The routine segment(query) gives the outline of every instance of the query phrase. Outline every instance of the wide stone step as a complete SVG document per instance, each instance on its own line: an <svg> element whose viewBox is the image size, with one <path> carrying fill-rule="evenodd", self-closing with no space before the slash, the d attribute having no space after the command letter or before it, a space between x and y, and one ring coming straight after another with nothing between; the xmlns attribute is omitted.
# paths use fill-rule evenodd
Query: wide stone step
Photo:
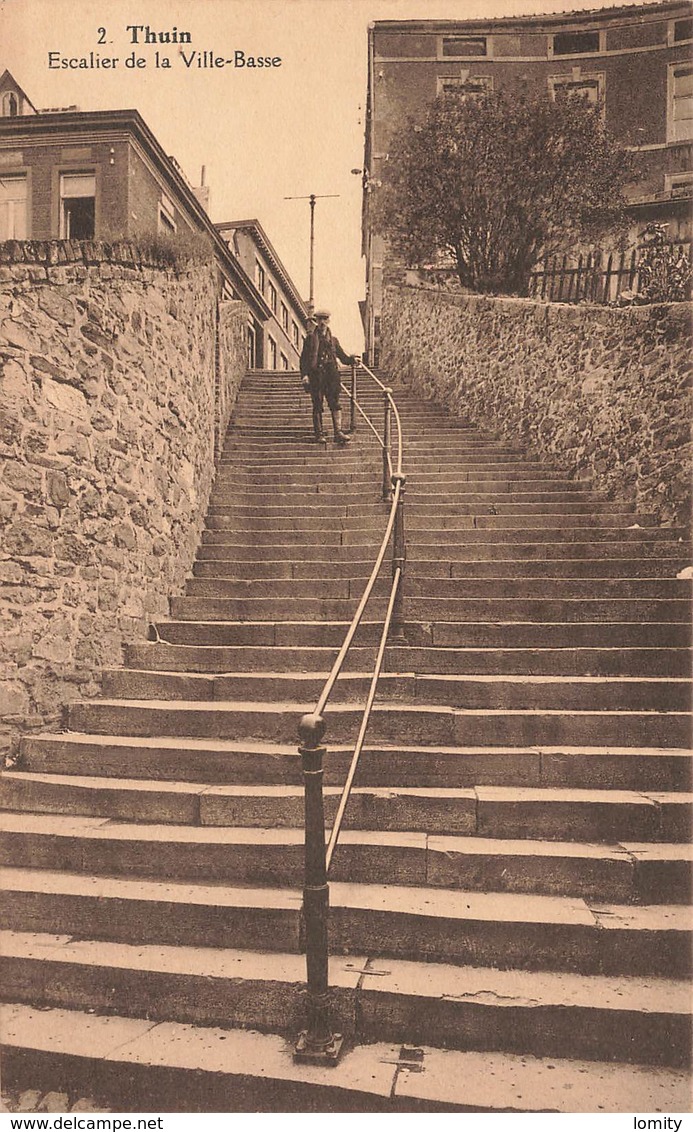
<svg viewBox="0 0 693 1132"><path fill-rule="evenodd" d="M655 842L685 843L689 831L692 801L691 792L651 788L638 791L519 785L505 786L476 784L470 787L394 785L383 766L379 772L386 785L368 784L368 778L378 778L374 753L364 757L363 784L357 787L346 813L346 828L355 830L422 831L434 837L441 833L494 838L540 838L561 841L625 842L648 838ZM38 773L30 771L7 771L0 783L1 809L199 826L227 826L277 828L302 827L302 796L295 749L258 750L258 781L245 781L247 767L239 784L183 780L168 781ZM330 822L335 812L347 766L342 748L329 751L337 765L327 777L326 812ZM423 769L422 778L435 780L447 762L455 778L457 762L467 764L471 755L453 751ZM675 844L655 847L658 859L641 866L641 873L665 863L666 852L681 855ZM417 753L393 751L394 757L403 765L405 778L412 778L411 765ZM227 760L231 770L245 753L235 749ZM265 769L274 761L274 778L263 773L263 757ZM632 862L643 845L630 846ZM84 752L72 751L78 767ZM56 736L56 758L64 748ZM20 822L17 831L30 828Z"/></svg>
<svg viewBox="0 0 693 1132"><path fill-rule="evenodd" d="M453 456L462 457L484 456L520 459L525 456L525 448L483 439L475 440L462 436L458 438L451 434L432 432L429 438L420 438L417 430L406 442L407 465L415 465L431 461L440 462L440 453L449 453ZM256 456L266 453L274 453L293 441L303 442L308 441L308 447L317 450L325 448L313 442L311 428L304 425L290 429L278 429L273 435L263 431L237 435L220 455L219 466L223 467L241 455ZM354 436L351 442L354 449L367 446L369 450L375 450L375 444L371 444L371 437L365 433ZM294 449L289 458L299 458ZM329 432L327 450L331 449Z"/></svg>
<svg viewBox="0 0 693 1132"><path fill-rule="evenodd" d="M370 742L455 746L460 745L514 746L567 744L653 746L682 748L690 742L690 715L686 712L557 710L546 709L465 709L437 706L398 704L375 704L369 723ZM222 702L121 700L104 700L72 703L68 708L69 729L105 735L156 736L186 736L206 738L253 738L285 743L295 732L298 718L313 708L313 701L269 704ZM330 742L354 742L361 719L361 705L337 702L329 707L328 719Z"/></svg>
<svg viewBox="0 0 693 1132"><path fill-rule="evenodd" d="M404 617L406 622L428 619L455 623L486 620L495 622L576 623L593 621L604 622L688 622L690 603L684 598L556 598L494 597L425 598L413 596L405 598ZM170 599L172 618L188 620L339 620L351 621L359 601L356 596L348 599L311 597L253 598L184 597ZM381 620L385 612L386 598L375 596L368 602L369 615Z"/></svg>
<svg viewBox="0 0 693 1132"><path fill-rule="evenodd" d="M410 647L497 648L563 648L568 638L572 647L601 648L691 648L693 632L690 624L679 622L562 622L529 624L525 622L437 622L408 620L405 627L406 639ZM341 647L348 627L348 621L252 621L216 620L204 621L195 619L157 622L156 631L161 640L180 645L257 645ZM373 621L362 621L353 640L356 645L369 645L379 641L383 625Z"/></svg>
<svg viewBox="0 0 693 1132"><path fill-rule="evenodd" d="M525 517L530 525L558 525L564 520L568 526L599 525L598 520L605 519L614 527L631 525L632 514L615 511L610 505L589 503L585 505L564 503L528 504L504 504L500 502L486 513L471 505L459 505L454 516L438 515L434 509L424 508L420 511L408 510L408 530L439 529L442 538L448 531L483 529L486 525L501 526L506 522L511 526L517 526ZM256 508L212 507L205 518L208 529L266 531L312 531L332 527L341 530L384 528L388 511L381 502L351 508L337 507L333 510L323 512L321 508L301 509L293 513L276 509L274 513L267 514Z"/></svg>
<svg viewBox="0 0 693 1132"><path fill-rule="evenodd" d="M35 806L62 774L61 790L64 796L70 788L77 808L85 804L84 786L72 778L99 776L97 789L107 790L110 779L124 779L113 783L109 795L115 816L140 818L142 790L158 789L159 783L167 783L167 809L160 799L158 812L172 815L165 820L183 820L176 795L180 782L226 786L230 783L253 785L299 785L303 782L297 744L171 736L154 738L70 733L25 736L22 741L22 790L28 790L29 775L47 776L49 785L31 787ZM688 749L612 747L469 747L378 745L368 742L362 753L358 774L359 786L463 789L482 785L644 791L657 793L690 792L693 788L693 753ZM352 754L352 747L330 742L324 773L327 786L343 786ZM13 789L12 771L0 783L7 793ZM130 798L131 780L137 780L138 788Z"/></svg>
<svg viewBox="0 0 693 1132"><path fill-rule="evenodd" d="M376 504L369 508L358 508L355 513L326 515L304 513L284 516L238 515L217 509L209 510L204 523L209 530L227 530L241 534L249 532L251 540L258 535L272 534L271 541L281 541L287 535L287 541L300 540L307 534L327 532L331 535L337 535L337 542L341 531L373 531L372 538L384 533L389 512L381 505Z"/></svg>
<svg viewBox="0 0 693 1132"><path fill-rule="evenodd" d="M331 963L331 1012L334 1027L364 1043L389 1039L417 1046L424 1037L447 1049L472 1048L529 1054L685 1067L690 1061L690 997L686 983L673 979L649 979L495 970L445 964L421 964L404 960L336 956ZM3 932L0 936L4 968L14 1001L45 1007L70 1007L96 1014L247 1028L297 1034L304 1026L305 959L298 955L222 949L157 947L55 937L31 932Z"/></svg>
<svg viewBox="0 0 693 1132"><path fill-rule="evenodd" d="M598 579L591 584L598 586L601 579L667 578L672 580L687 564L686 558L644 558L625 560L597 559L593 560L573 559L542 560L498 559L494 561L460 562L437 559L409 559L407 563L407 586L412 580L445 578L482 579L546 578L552 580L564 578L583 578ZM369 577L374 564L373 558L345 561L322 559L317 567L314 562L245 560L243 565L231 556L227 558L199 559L192 565L195 577L225 577L238 580L340 578ZM386 559L382 567L383 574L391 571L391 562Z"/></svg>
<svg viewBox="0 0 693 1132"><path fill-rule="evenodd" d="M498 558L494 560L452 561L409 557L407 563L407 586L410 579L427 578L503 579L518 578L591 578L594 586L599 586L601 580L614 578L628 580L638 578L648 579L661 578L675 579L677 574L687 566L687 557L654 557L611 559L603 557L542 559ZM276 567L274 563L257 563L257 567L265 566L269 572ZM203 574L210 566L205 564ZM199 562L195 567L196 571L200 568ZM256 566L252 572L256 577Z"/></svg>
<svg viewBox="0 0 693 1132"><path fill-rule="evenodd" d="M425 674L418 671L409 673L385 672L380 675L378 698L391 703L404 701L407 706L441 704L464 708L582 710L655 710L665 712L685 712L690 709L690 686L688 678L662 677L547 675L525 674ZM103 670L103 694L109 698L205 701L262 701L267 704L275 702L318 700L329 670L313 672L285 671L242 671L211 675L199 673L158 671L119 668ZM342 702L364 703L371 683L371 673L347 672L340 677L337 687Z"/></svg>
<svg viewBox="0 0 693 1132"><path fill-rule="evenodd" d="M313 493L258 494L250 495L226 488L216 490L211 498L209 513L227 515L240 521L250 519L261 520L297 518L338 519L348 517L380 514L387 509L376 491L363 492L357 500L336 494L328 500ZM408 513L413 516L423 514L448 519L492 508L499 513L575 513L588 511L603 514L624 512L626 506L593 499L589 493L558 492L552 493L462 493L453 501L433 502L433 497L407 495Z"/></svg>
<svg viewBox="0 0 693 1132"><path fill-rule="evenodd" d="M480 544L500 545L507 556L507 545L520 543L535 547L529 554L534 557L542 557L541 543L552 544L545 554L554 558L557 553L553 548L557 544L614 542L619 541L637 544L637 553L642 554L641 543L671 543L676 541L671 528L635 528L608 526L536 526L506 527L485 525L480 527L441 532L432 527L409 531L409 548L422 557L431 557L435 548L439 547L446 557L453 559L458 555L478 553ZM275 546L284 557L298 554L287 550L289 546L311 546L364 545L378 547L386 525L385 512L378 531L365 529L332 532L325 526L322 530L303 532L281 532L280 536L272 532L238 532L219 530L203 530L202 543L235 546L263 546ZM632 556L634 548L629 546L627 554ZM573 548L566 556L574 556ZM550 517L552 524L556 517Z"/></svg>
<svg viewBox="0 0 693 1132"><path fill-rule="evenodd" d="M602 562L606 563L605 570L619 574L621 560L654 561L654 571L659 559L680 561L681 547L676 541L652 540L617 542L561 542L519 543L509 537L510 549L503 540L481 544L477 541L460 544L410 542L407 551L407 568L418 572L420 563L426 564L434 560L442 565L443 576L468 576L470 564L503 563L507 561L537 563L534 569L544 573L551 570L546 564L565 561L594 563L597 573ZM308 568L315 577L312 562L339 561L374 563L379 545L375 540L369 545L332 545L327 551L318 544L302 544L300 554L288 556L286 546L279 543L265 544L259 549L246 542L230 541L230 536L222 532L203 532L203 542L198 546L197 561L219 559L241 562L256 562L260 554L262 562L291 564L292 573ZM684 556L682 568L688 565L688 559Z"/></svg>
<svg viewBox="0 0 693 1132"><path fill-rule="evenodd" d="M544 599L577 598L606 600L610 598L663 599L671 598L682 599L691 593L691 582L672 578L640 579L615 578L599 579L568 579L547 577L536 579L494 579L422 577L412 570L406 581L407 598L453 598L540 598ZM194 577L186 582L186 592L189 596L246 598L306 596L339 598L361 597L369 572L358 577L330 578L320 577L310 581L305 578L247 580L236 577ZM377 593L389 593L391 582L388 570L382 570Z"/></svg>
<svg viewBox="0 0 693 1132"><path fill-rule="evenodd" d="M427 961L530 970L557 970L591 974L655 975L674 979L690 974L693 951L688 909L677 905L627 906L580 898L334 882L330 887L330 934L334 954L376 954ZM301 893L299 889L245 887L177 881L158 881L7 867L0 872L0 905L5 929L128 943L256 949L273 952L299 951Z"/></svg>
<svg viewBox="0 0 693 1132"><path fill-rule="evenodd" d="M318 566L314 562L290 561L244 560L243 563L232 558L224 559L200 559L193 564L193 575L200 578L224 577L246 582L250 580L274 579L278 580L301 579L304 586L316 579L354 579L359 578L365 581L371 574L374 564L374 558L352 558L336 560L332 557L320 561ZM391 574L391 561L383 561L382 574Z"/></svg>
<svg viewBox="0 0 693 1132"><path fill-rule="evenodd" d="M582 489L580 484L569 481L481 481L453 486L449 491L427 492L407 485L407 501L410 506L449 510L450 505L472 503L493 503L499 497L508 502L562 502L598 500L597 493ZM359 485L342 485L333 493L334 499L324 500L318 491L318 484L287 483L281 486L281 491L273 492L263 489L262 485L238 484L216 484L211 499L213 505L232 505L248 507L292 508L298 509L324 505L327 509L352 504ZM356 501L372 502L374 495L374 484L363 485Z"/></svg>
<svg viewBox="0 0 693 1132"><path fill-rule="evenodd" d="M689 845L629 843L586 844L581 840L541 840L541 821L533 837L476 833L464 836L404 829L406 816L417 817L417 801L424 816L427 802L413 791L389 798L360 789L352 796L353 814L338 843L330 873L332 881L423 886L455 890L591 897L622 903L671 904L688 902L691 887L693 851ZM202 826L156 823L155 811L147 823L84 815L20 812L0 814L0 864L13 867L56 869L104 874L239 884L301 887L304 867L304 833L287 820L303 801L297 788L266 788L261 798L246 788L198 794ZM611 809L611 823L639 828L647 837L656 824L653 804L647 799L627 795L601 802L585 798L582 809L592 804L602 818L578 821L577 835L589 836L606 828L604 808ZM543 799L533 799L536 810L555 834L558 823L567 827L571 806L580 819L579 801L566 799L551 822L551 799L547 790ZM459 823L471 824L471 798L460 798ZM453 810L459 800L442 794L438 797L439 810L449 801ZM328 796L330 821L339 797L335 789ZM368 829L362 828L363 817L372 812L374 821ZM245 820L240 826L233 823L238 812Z"/></svg>
<svg viewBox="0 0 693 1132"><path fill-rule="evenodd" d="M675 844L586 844L577 842L492 838L393 831L380 820L376 797L374 830L344 829L330 869L332 880L364 884L425 885L472 892L506 892L593 898L624 903L686 903L692 889L692 847ZM255 822L266 816L272 827L235 826L218 818L237 811L245 800L253 802L247 787L239 796L224 796L217 801L216 823L205 826L122 822L87 816L15 813L0 814L0 865L22 868L66 869L72 873L97 873L112 876L145 876L160 880L301 887L303 871L303 829L272 821L274 810L281 817L282 809L270 795ZM353 799L352 825L371 807L361 791ZM409 803L416 812L415 795Z"/></svg>
<svg viewBox="0 0 693 1132"><path fill-rule="evenodd" d="M310 577L316 577L316 569L312 568L314 562L323 562L326 556L333 562L352 563L369 563L372 570L382 541L383 528L380 539L369 544L333 544L326 548L317 542L311 544L303 543L297 550L295 546L288 555L286 545L264 543L260 548L249 543L229 542L229 532L202 532L203 542L198 546L197 560L231 559L242 563L256 561L259 555L264 562L290 564L293 572L307 566ZM251 569L243 565L244 572Z"/></svg>
<svg viewBox="0 0 693 1132"><path fill-rule="evenodd" d="M254 501L211 502L208 514L228 516L238 521L258 521L270 522L276 520L307 520L338 521L346 518L380 516L387 513L388 508L372 492L370 497L365 497L363 501L351 502L319 499L315 494L299 497L302 501L297 504L285 503L277 497L262 497L267 501L260 506Z"/></svg>
<svg viewBox="0 0 693 1132"><path fill-rule="evenodd" d="M582 491L590 489L592 485L590 480L566 480L559 471L536 465L522 463L513 470L505 467L500 471L481 467L477 470L436 475L407 475L407 497L420 497L447 498L447 492L477 491L483 493L502 491ZM310 494L337 488L340 496L359 486L359 477L362 481L362 491L373 485L379 465L374 464L360 476L341 476L338 471L320 470L319 480L300 469L289 478L276 470L266 473L261 463L251 472L245 464L239 464L236 471L218 471L214 490L230 486L247 493L265 495L273 485L281 488L282 494Z"/></svg>
<svg viewBox="0 0 693 1132"><path fill-rule="evenodd" d="M56 1047L70 1071L70 1085L79 1092L95 1091L122 1099L118 1111L197 1112L419 1112L434 1111L533 1112L593 1112L595 1095L600 1097L600 1111L621 1113L625 1095L636 1112L685 1112L691 1079L682 1069L626 1065L592 1060L545 1059L500 1052L466 1052L423 1046L412 1062L398 1039L392 1043L378 1042L350 1047L337 1066L319 1070L293 1062L293 1042L278 1034L169 1022L154 1023L145 1011L142 1018L97 1017L88 1012L55 1008L47 1011L13 1002L0 1010L7 1088L27 1088L54 1070ZM360 976L349 969L337 972L342 995L347 995ZM145 971L149 986L159 986L165 999L165 987L156 971ZM222 1002L229 968L215 969ZM120 964L116 964L114 995L121 989ZM176 981L185 981L184 967Z"/></svg>
<svg viewBox="0 0 693 1132"><path fill-rule="evenodd" d="M261 580L248 580L221 578L206 578L194 577L187 580L185 593L190 597L250 599L265 598L301 598L308 595L312 598L324 598L337 599L360 598L363 593L370 571L357 577L321 578L310 580L304 578ZM384 571L376 581L374 593L381 595L390 594L392 578Z"/></svg>
<svg viewBox="0 0 693 1132"><path fill-rule="evenodd" d="M357 878L352 869L366 868L362 881L374 881L380 867L384 869L383 881L477 888L486 856L491 859L480 885L507 892L531 878L533 859L545 859L546 873L532 877L537 891L560 892L562 884L581 882L580 874L606 860L605 868L632 888L630 899L655 903L685 901L690 893L691 847L686 843L693 809L691 792L476 786L469 788L391 786L355 786L345 816L344 830L359 832L344 840L334 878ZM211 869L260 869L252 883L266 883L282 871L266 873L266 858L279 850L292 858L290 883L299 883L301 856L294 847L301 845L303 788L296 783L213 786L203 783L158 783L7 771L0 788L1 808L21 813L5 815L1 826L7 831L5 864L18 864L14 847L25 837L52 837L65 847L85 837L117 842L158 839L190 844L191 865L204 878L205 860L217 843L230 848ZM325 798L326 824L332 823L341 795L341 787L327 786ZM210 826L237 827L241 832L217 839L199 829ZM152 857L137 870L162 868L166 876L173 868ZM53 867L38 848L31 866ZM147 822L141 839L136 826L120 827L123 822ZM85 865L100 860L100 848L84 857ZM607 843L604 855L589 844L581 848L579 842ZM375 846L380 846L388 864L379 865ZM69 868L81 869L76 851ZM250 830L258 830L257 853ZM279 830L289 831L288 840L280 838Z"/></svg>
<svg viewBox="0 0 693 1132"><path fill-rule="evenodd" d="M385 667L392 672L440 673L513 675L518 674L541 674L591 676L669 676L685 678L690 674L692 655L690 649L658 648L630 649L626 648L488 649L403 647L392 645L387 649ZM130 668L155 671L215 673L260 671L291 672L329 671L337 652L336 648L312 648L304 646L178 646L160 642L147 642L126 646L126 665ZM346 671L366 671L374 667L375 647L351 646L345 661Z"/></svg>
<svg viewBox="0 0 693 1132"><path fill-rule="evenodd" d="M218 465L216 483L223 483L225 479L242 477L248 482L260 484L299 482L319 476L327 482L338 484L355 476L359 481L370 480L377 483L382 473L382 458L371 459L367 453L350 446L342 448L307 445L305 454L298 456L287 456L278 445L277 453L252 455L240 453ZM456 454L442 459L437 456L419 456L417 460L407 459L407 483L434 486L463 482L467 477L476 478L486 473L495 479L517 472L534 476L544 473L550 478L562 478L565 474L563 469L511 455L481 454L474 457Z"/></svg>

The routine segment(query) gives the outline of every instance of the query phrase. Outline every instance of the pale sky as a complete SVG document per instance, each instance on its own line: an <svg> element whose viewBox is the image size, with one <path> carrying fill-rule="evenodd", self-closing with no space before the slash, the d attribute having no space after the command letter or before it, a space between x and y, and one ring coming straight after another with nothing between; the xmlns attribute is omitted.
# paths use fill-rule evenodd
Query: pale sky
<svg viewBox="0 0 693 1132"><path fill-rule="evenodd" d="M357 301L364 297L364 268L360 253L361 178L350 171L362 167L367 65L367 26L377 19L466 19L617 6L588 0L280 0L0 0L0 72L7 66L37 108L77 105L83 110L137 108L167 153L175 157L193 184L198 184L202 164L211 190L210 213L213 222L258 217L302 295L308 298L309 202L283 199L310 194L338 194L337 198L318 201L316 208L315 301L332 309L332 325L347 350L363 348ZM237 50L253 56L282 57L280 68L186 68L177 45L159 46L160 55L170 58L171 69L155 68L155 46L132 45L127 25L148 25L153 31L190 31L193 43L182 48L230 58ZM49 69L49 51L66 58L88 56L90 52L120 59L115 69ZM148 61L145 69L127 69L125 59L134 52Z"/></svg>

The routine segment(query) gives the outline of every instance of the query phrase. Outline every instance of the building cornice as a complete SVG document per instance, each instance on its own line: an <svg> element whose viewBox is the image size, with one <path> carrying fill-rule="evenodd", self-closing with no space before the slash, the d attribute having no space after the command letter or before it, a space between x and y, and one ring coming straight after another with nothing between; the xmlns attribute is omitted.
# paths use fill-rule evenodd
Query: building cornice
<svg viewBox="0 0 693 1132"><path fill-rule="evenodd" d="M629 23L645 23L690 16L692 11L691 5L683 0L670 0L666 3L642 5L637 4L580 11L569 10L559 13L491 18L478 18L467 20L390 20L374 21L369 30L374 33L420 34L424 33L433 34L459 33L462 27L466 33L483 32L553 32L558 28L565 29L586 25L604 27Z"/></svg>
<svg viewBox="0 0 693 1132"><path fill-rule="evenodd" d="M297 310L305 320L308 315L308 309L258 219L245 219L236 221L229 221L218 223L215 226L220 233L242 230L252 231L259 248L263 251L270 265L286 291L290 296Z"/></svg>

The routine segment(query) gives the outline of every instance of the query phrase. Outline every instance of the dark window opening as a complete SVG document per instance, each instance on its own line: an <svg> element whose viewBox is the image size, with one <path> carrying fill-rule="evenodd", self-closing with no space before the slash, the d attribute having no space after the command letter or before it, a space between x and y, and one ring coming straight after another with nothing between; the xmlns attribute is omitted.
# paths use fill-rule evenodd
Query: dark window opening
<svg viewBox="0 0 693 1132"><path fill-rule="evenodd" d="M81 197L64 199L63 203L65 223L65 239L86 240L93 239L95 234L95 198Z"/></svg>
<svg viewBox="0 0 693 1132"><path fill-rule="evenodd" d="M553 55L566 55L598 52L600 47L600 36L598 31L575 31L555 34L553 38Z"/></svg>
<svg viewBox="0 0 693 1132"><path fill-rule="evenodd" d="M442 54L446 57L454 57L487 56L487 40L485 36L469 36L467 37L443 37L442 46Z"/></svg>
<svg viewBox="0 0 693 1132"><path fill-rule="evenodd" d="M674 42L679 42L693 38L693 18L687 18L689 19L676 20L674 26Z"/></svg>

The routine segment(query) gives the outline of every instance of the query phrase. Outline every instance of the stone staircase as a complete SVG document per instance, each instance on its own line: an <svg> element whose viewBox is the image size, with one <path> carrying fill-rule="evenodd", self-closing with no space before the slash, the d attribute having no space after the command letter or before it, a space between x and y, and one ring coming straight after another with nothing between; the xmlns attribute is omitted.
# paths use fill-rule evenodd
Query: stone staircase
<svg viewBox="0 0 693 1132"><path fill-rule="evenodd" d="M529 456L397 390L404 425L407 490L406 646L391 646L331 879L331 977L335 1026L349 1037L349 1050L336 1068L295 1066L290 1053L303 1021L302 792L295 724L315 702L371 569L387 516L379 497L380 453L365 426L346 449L310 444L310 412L296 375L252 374L246 377L223 455L193 576L151 641L129 647L125 667L104 673L102 700L71 704L64 733L26 737L20 767L3 777L3 1062L8 1086L40 1078L41 1088L73 1086L122 1098L123 1109L150 1111L689 1111L691 890L690 583L675 577L692 559L684 530L664 529ZM328 711L326 814L334 814L365 697L390 576L388 562ZM363 393L380 420L380 394Z"/></svg>

